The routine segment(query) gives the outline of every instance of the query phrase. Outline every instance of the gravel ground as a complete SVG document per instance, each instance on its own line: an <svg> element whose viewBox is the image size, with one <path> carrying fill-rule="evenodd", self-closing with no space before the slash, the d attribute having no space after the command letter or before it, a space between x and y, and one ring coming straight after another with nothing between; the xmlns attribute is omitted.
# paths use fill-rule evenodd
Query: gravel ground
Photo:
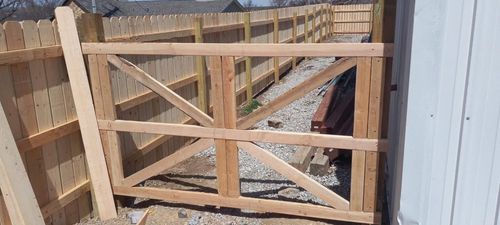
<svg viewBox="0 0 500 225"><path fill-rule="evenodd" d="M120 224L130 224L126 216L130 211L150 208L152 212L146 224L187 224L191 225L206 224L309 224L331 224L332 221L317 220L265 213L258 213L251 211L233 209L193 206L181 204L175 204L152 200L136 199L135 205L131 208L119 208L119 218L103 222L96 219L91 219L81 224L101 224L105 225ZM275 199L316 204L325 204L324 202L296 185L273 170L268 168L244 151L240 151L240 166L241 188L242 195L261 198ZM211 148L198 154L182 163L177 167L168 171L162 176L158 176L146 182L144 186L160 187L209 192L216 192L215 163L215 150ZM303 97L256 124L254 128L264 130L275 130L297 132L309 132L311 118L323 98L318 95L318 88ZM265 104L284 93L290 89L333 63L335 59L331 57L315 58L302 61L295 70L289 72L280 83L272 86L256 99L261 103ZM309 176L344 197L348 200L350 181L350 165L343 163L333 163L327 176ZM298 146L263 143L257 143L262 147L286 162L290 160ZM338 37L331 42L359 42L360 37ZM268 126L267 120L281 121L284 127L276 128ZM186 213L186 218L179 218L178 212Z"/></svg>

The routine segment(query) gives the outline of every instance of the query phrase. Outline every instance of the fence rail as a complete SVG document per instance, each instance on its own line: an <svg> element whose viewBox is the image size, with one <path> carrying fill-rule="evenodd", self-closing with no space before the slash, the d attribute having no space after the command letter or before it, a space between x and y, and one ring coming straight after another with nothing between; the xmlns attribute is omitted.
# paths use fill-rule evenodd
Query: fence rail
<svg viewBox="0 0 500 225"><path fill-rule="evenodd" d="M72 224L91 214L92 208L89 179L75 108L63 57L56 23L47 20L4 23L0 30L0 100L4 108L45 220L49 224ZM103 33L106 42L150 42L165 41L183 43L203 42L208 43L306 43L320 42L332 34L369 32L365 26L358 26L366 17L338 16L345 13L371 14L367 7L350 6L334 12L328 4L315 6L284 8L277 11L277 20L273 10L258 11L249 13L233 13L106 18L102 21ZM208 80L205 57L187 56L161 56L125 55L126 58L205 112L210 113L214 110L208 95L199 96L204 80ZM126 119L191 124L196 123L170 104L160 101L159 96L112 66L111 71L111 87L118 119ZM295 66L301 57L248 57L243 55L235 58L236 92L238 103L243 103L272 83L287 69ZM161 134L119 134L122 141L124 161L132 165L124 173L131 174L182 148L190 139ZM0 225L10 224L2 198L0 198ZM350 26L331 23L333 17L348 21L359 21ZM81 37L86 35L85 27L79 27Z"/></svg>

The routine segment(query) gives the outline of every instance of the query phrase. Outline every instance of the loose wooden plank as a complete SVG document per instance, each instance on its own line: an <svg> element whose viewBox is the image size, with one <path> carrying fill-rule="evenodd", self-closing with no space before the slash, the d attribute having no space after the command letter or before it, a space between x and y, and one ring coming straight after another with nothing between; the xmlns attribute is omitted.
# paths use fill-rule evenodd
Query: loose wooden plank
<svg viewBox="0 0 500 225"><path fill-rule="evenodd" d="M146 225L147 219L149 215L150 211L150 209L147 209L144 213L143 215L136 224L137 225Z"/></svg>
<svg viewBox="0 0 500 225"><path fill-rule="evenodd" d="M213 140L207 139L202 139L177 151L166 157L141 170L137 172L132 175L125 178L121 184L125 186L133 186L137 184L170 168L187 159L200 152L209 148L214 144Z"/></svg>
<svg viewBox="0 0 500 225"><path fill-rule="evenodd" d="M34 193L22 160L17 148L6 117L3 108L0 104L0 133L0 147L3 151L0 151L0 187L9 215L9 217L13 224L27 225L36 224L45 224Z"/></svg>
<svg viewBox="0 0 500 225"><path fill-rule="evenodd" d="M358 58L357 69L355 95L355 103L354 120L353 137L360 138L366 138L367 134L369 106L371 67L371 58ZM352 158L351 192L350 200L351 204L350 209L359 211L363 210L364 187L365 167L366 152L358 151L353 147Z"/></svg>
<svg viewBox="0 0 500 225"><path fill-rule="evenodd" d="M108 55L108 61L115 66L121 70L122 70L158 94L177 107L185 113L190 116L201 124L205 126L213 126L213 119L186 100L168 88L164 85L153 78L148 74L133 64L126 60L122 58L112 55Z"/></svg>
<svg viewBox="0 0 500 225"><path fill-rule="evenodd" d="M371 151L384 152L387 147L387 140L384 139L378 140L362 138L354 138L349 136L306 133L287 132L279 131L255 130L245 130L218 128L210 128L198 126L166 123L162 123L118 120L114 121L99 120L99 129L106 130L111 130L127 132L149 133L191 137L222 139L245 141L249 141L284 144L312 146L327 148L352 149L357 149L367 151Z"/></svg>
<svg viewBox="0 0 500 225"><path fill-rule="evenodd" d="M71 87L75 101L75 106L79 121L83 142L85 147L90 176L92 181L92 186L95 193L99 216L103 220L111 219L117 216L112 193L110 181L106 173L102 173L107 170L102 145L98 130L88 81L82 53L78 43L79 41L73 14L69 7L60 7L55 10L61 42L64 54L70 80Z"/></svg>
<svg viewBox="0 0 500 225"><path fill-rule="evenodd" d="M290 57L294 56L329 57L333 56L340 57L356 57L360 56L371 57L392 57L393 51L393 44L383 43L304 43L291 45L289 44L271 44L253 43L249 44L241 43L82 43L83 54L117 54L140 55L163 55L194 56L198 55L211 56L247 56L262 57L271 56Z"/></svg>
<svg viewBox="0 0 500 225"><path fill-rule="evenodd" d="M338 76L355 65L355 59L351 58L344 58L337 61L316 75L312 77L298 85L294 87L282 95L281 95L269 103L259 108L253 112L249 115L238 120L238 129L246 129L280 109L303 96L314 89L323 84L327 81L334 78Z"/></svg>
<svg viewBox="0 0 500 225"><path fill-rule="evenodd" d="M222 197L216 194L176 190L168 190L157 188L125 187L114 187L115 193L119 195L130 196L162 200L166 201L199 205L212 205L224 207L240 208L264 212L275 212L289 215L310 217L344 221L348 221L360 223L375 224L380 224L381 218L380 213L375 213L341 210L322 206L300 203L272 200L244 197L233 198L231 197ZM183 198L178 197L183 195Z"/></svg>

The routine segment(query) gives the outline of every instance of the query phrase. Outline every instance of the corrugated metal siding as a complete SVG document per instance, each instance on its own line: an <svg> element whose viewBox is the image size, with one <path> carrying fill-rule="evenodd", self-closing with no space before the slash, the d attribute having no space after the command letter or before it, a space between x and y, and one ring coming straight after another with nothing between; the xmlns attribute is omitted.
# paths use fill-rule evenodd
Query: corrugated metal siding
<svg viewBox="0 0 500 225"><path fill-rule="evenodd" d="M395 80L398 84L398 92L393 100L391 128L391 145L393 150L389 158L392 220L393 224L499 224L500 196L500 15L500 1L494 0L472 1L468 0L421 0L414 3L406 1L398 9L398 30L396 59Z"/></svg>

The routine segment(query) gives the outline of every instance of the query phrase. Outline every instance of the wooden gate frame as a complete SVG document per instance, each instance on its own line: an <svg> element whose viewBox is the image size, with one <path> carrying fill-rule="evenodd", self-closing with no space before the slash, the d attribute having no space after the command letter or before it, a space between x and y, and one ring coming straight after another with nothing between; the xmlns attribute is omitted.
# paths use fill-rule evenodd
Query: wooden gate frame
<svg viewBox="0 0 500 225"><path fill-rule="evenodd" d="M377 134L381 124L381 114L384 69L382 62L384 57L392 57L392 44L254 44L146 43L80 43L71 9L62 7L56 9L56 18L64 23L59 23L59 32L74 98L84 143L102 141L102 146L94 145L106 158L106 162L98 156L90 167L98 165L102 168L107 163L114 195L139 197L199 205L210 205L345 221L374 224L381 223L381 215L376 206L378 167L378 154L387 150L387 142ZM359 67L356 84L354 136L347 136L256 130L246 130L255 123L294 101L353 66ZM237 120L234 84L234 56L316 57L333 56L344 57L322 71L245 117ZM130 55L177 55L208 56L214 102L214 119L206 114L132 63L118 56L119 54ZM262 142L344 149L353 149L353 171L350 202L252 142ZM165 123L117 120L115 110L105 106L114 106L111 91L108 62L120 69L197 121L202 126ZM240 183L238 167L238 148L242 149L260 161L327 203L330 207L324 206L240 196ZM133 186L172 167L184 160L212 146L216 147L218 194ZM201 138L194 143L125 178L117 131L146 133ZM85 76L85 66L82 54L88 55L88 68L92 84L95 112L91 101L90 88ZM99 193L108 199L109 194Z"/></svg>

